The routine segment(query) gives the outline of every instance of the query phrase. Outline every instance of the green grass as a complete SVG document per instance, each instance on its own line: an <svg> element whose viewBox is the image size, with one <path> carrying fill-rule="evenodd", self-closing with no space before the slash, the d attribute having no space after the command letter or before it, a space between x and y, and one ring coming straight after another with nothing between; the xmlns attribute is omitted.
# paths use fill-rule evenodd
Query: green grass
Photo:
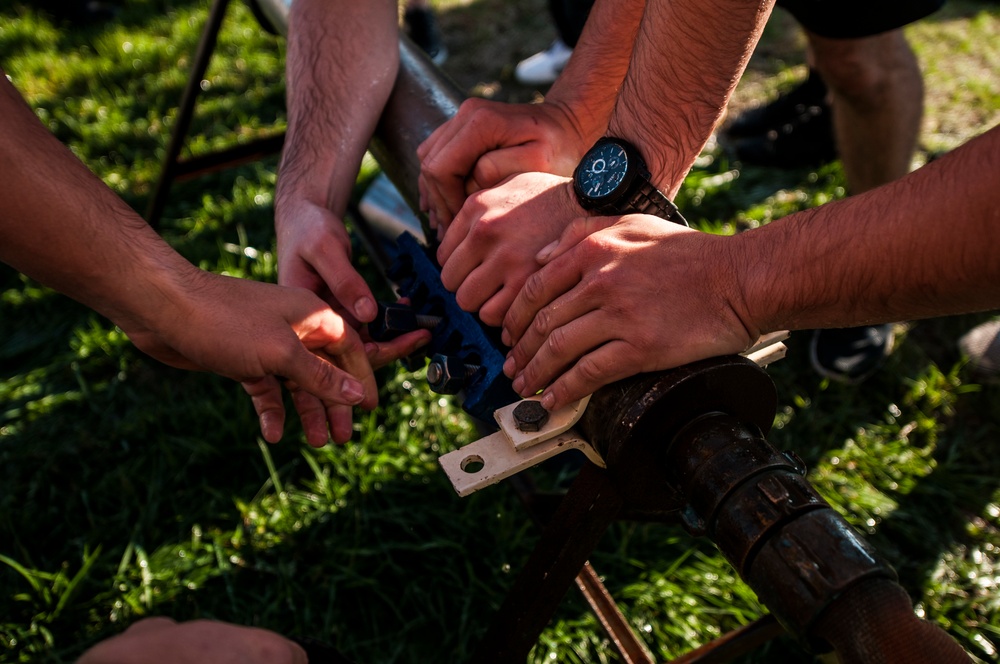
<svg viewBox="0 0 1000 664"><path fill-rule="evenodd" d="M435 463L437 455L474 439L474 428L453 404L424 388L422 375L384 369L381 408L357 417L355 441L344 447L308 448L295 422L277 447L261 444L250 403L235 382L169 369L143 356L106 320L3 267L0 272L0 661L63 662L142 616L211 617L329 641L360 662L467 661L538 534L505 486L458 500ZM805 359L805 335L792 338L789 358L770 368L781 400L771 441L805 458L816 488L891 560L922 615L941 625L980 661L994 661L1000 642L1000 462L997 453L1000 389L970 383L953 342L988 314L910 323L888 365L860 388L830 384L814 376ZM125 199L142 211L153 186L208 3L185 0L131 0L113 23L70 29L18 2L0 7L0 62L48 127ZM621 523L612 528L591 559L631 622L659 659L671 658L760 615L761 606L708 541L692 539L677 526ZM923 143L929 153L948 149L1000 120L997 75L1000 10L996 4L954 0L941 14L909 29L927 76L928 106ZM273 199L276 159L175 185L162 226L166 239L204 269L264 280L274 280ZM281 40L262 32L241 3L233 3L209 74L188 150L198 154L280 129L284 124ZM714 232L729 232L844 196L843 175L837 163L812 172L734 171L721 155L711 155L688 179L679 201L689 219ZM500 98L530 99L535 93L511 83L509 64L550 40L542 0L438 2L452 52L449 70L463 85ZM608 641L573 591L531 655L532 661L617 662ZM801 73L800 59L773 35L768 59L757 58L740 89L744 97L788 85ZM792 642L778 641L749 659L766 663L808 659Z"/></svg>

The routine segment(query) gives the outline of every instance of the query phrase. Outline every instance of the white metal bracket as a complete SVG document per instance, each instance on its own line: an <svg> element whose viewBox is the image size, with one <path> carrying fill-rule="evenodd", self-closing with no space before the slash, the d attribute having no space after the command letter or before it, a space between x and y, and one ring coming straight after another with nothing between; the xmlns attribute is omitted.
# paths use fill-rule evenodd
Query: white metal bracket
<svg viewBox="0 0 1000 664"><path fill-rule="evenodd" d="M499 431L439 457L439 462L459 496L464 497L480 489L494 484L569 449L580 449L590 461L601 467L605 467L604 458L572 427L582 416L590 400L590 395L551 413L539 431L523 431L519 429L513 413L521 401L510 404L495 411L494 416L499 426ZM784 357L787 349L783 342L788 336L787 330L764 335L742 355L763 367Z"/></svg>

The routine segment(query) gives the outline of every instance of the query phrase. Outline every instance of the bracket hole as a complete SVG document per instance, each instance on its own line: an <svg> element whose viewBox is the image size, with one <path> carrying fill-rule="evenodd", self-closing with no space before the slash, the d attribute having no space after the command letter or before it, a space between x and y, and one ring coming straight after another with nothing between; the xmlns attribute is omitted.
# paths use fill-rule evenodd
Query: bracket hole
<svg viewBox="0 0 1000 664"><path fill-rule="evenodd" d="M471 455L462 460L460 467L465 473L474 474L479 472L484 469L485 463L483 458L477 455Z"/></svg>

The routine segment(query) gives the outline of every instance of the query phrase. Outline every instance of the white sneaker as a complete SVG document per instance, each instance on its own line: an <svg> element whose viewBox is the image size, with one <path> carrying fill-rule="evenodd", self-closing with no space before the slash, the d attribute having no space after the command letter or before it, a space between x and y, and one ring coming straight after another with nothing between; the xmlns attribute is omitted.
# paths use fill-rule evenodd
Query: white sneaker
<svg viewBox="0 0 1000 664"><path fill-rule="evenodd" d="M520 83L526 85L547 85L553 83L565 67L572 54L573 50L560 39L556 39L547 49L533 55L517 64L515 70L515 79Z"/></svg>

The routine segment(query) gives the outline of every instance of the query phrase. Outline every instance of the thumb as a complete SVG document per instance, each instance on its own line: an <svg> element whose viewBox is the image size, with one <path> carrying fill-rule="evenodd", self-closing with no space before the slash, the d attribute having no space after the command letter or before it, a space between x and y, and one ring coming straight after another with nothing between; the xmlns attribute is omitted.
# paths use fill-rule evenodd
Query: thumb
<svg viewBox="0 0 1000 664"><path fill-rule="evenodd" d="M282 373L301 389L315 396L326 404L359 405L368 398L364 383L345 371L319 356L300 346L294 352L294 356L289 363L293 368ZM367 364L367 360L362 353L362 357Z"/></svg>
<svg viewBox="0 0 1000 664"><path fill-rule="evenodd" d="M520 145L512 147L500 148L488 152L479 157L470 176L466 182L466 194L469 195L483 189L493 188L512 175L533 171L546 171L544 164L539 163L537 156L538 148L526 145Z"/></svg>
<svg viewBox="0 0 1000 664"><path fill-rule="evenodd" d="M545 265L565 253L585 238L592 234L614 225L621 218L617 216L599 216L597 217L589 217L577 218L565 227L560 238L541 249L535 257L538 264Z"/></svg>

